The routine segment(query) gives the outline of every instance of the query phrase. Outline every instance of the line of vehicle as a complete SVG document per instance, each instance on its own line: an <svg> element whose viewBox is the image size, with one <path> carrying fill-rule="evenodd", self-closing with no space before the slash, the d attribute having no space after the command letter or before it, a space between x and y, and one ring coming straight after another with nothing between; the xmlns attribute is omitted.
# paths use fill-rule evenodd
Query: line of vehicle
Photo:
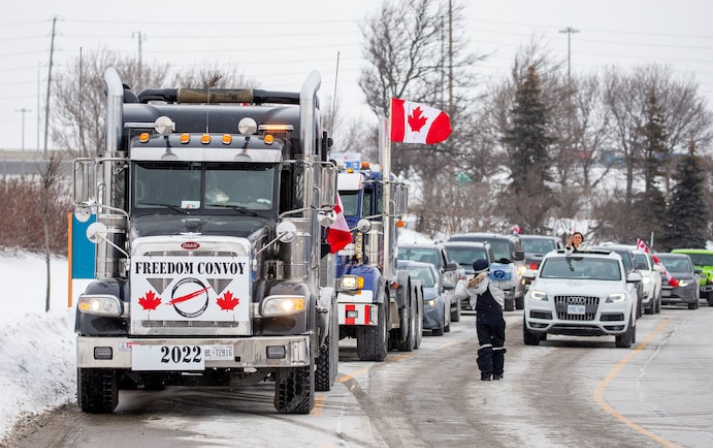
<svg viewBox="0 0 715 448"><path fill-rule="evenodd" d="M665 318L658 327L652 332L628 355L623 358L599 384L596 389L594 394L594 398L601 408L618 420L633 429L652 440L670 448L680 448L679 446L660 436L651 432L625 417L610 406L603 397L603 393L610 383L614 379L627 363L646 347L649 342L668 325L669 319Z"/></svg>

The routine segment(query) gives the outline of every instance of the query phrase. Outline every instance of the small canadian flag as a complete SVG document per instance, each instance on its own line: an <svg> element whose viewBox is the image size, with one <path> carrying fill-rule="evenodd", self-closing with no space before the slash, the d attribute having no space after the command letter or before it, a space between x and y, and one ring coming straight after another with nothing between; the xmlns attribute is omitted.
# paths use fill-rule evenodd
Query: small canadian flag
<svg viewBox="0 0 715 448"><path fill-rule="evenodd" d="M672 287L677 287L679 283L678 280L674 279L665 266L661 262L659 258L655 255L651 254L654 262L658 265L663 269L663 273L668 283ZM636 249L641 251L647 254L650 254L650 251L647 245L643 240L639 238L636 245Z"/></svg>

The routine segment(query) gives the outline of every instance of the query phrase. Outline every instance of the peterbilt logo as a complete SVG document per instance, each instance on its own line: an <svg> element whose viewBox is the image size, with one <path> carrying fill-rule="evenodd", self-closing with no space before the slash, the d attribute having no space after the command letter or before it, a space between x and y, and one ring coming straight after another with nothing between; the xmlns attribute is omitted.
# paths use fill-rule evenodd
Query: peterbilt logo
<svg viewBox="0 0 715 448"><path fill-rule="evenodd" d="M583 305L586 304L587 300L586 297L570 297L568 303L571 304Z"/></svg>
<svg viewBox="0 0 715 448"><path fill-rule="evenodd" d="M185 242L181 244L181 246L183 249L190 250L194 250L199 248L200 246L200 244L196 242L190 241L189 242Z"/></svg>

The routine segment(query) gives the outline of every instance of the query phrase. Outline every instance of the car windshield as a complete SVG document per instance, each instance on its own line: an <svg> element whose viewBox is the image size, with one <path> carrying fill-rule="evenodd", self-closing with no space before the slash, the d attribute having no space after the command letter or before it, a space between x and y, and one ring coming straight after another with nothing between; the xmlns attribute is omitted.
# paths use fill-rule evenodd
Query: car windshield
<svg viewBox="0 0 715 448"><path fill-rule="evenodd" d="M398 259L415 261L429 263L438 266L439 264L437 250L433 248L421 248L399 247L398 250Z"/></svg>
<svg viewBox="0 0 715 448"><path fill-rule="evenodd" d="M489 241L491 245L492 251L496 260L503 258L510 260L512 259L509 242L506 240L495 239Z"/></svg>
<svg viewBox="0 0 715 448"><path fill-rule="evenodd" d="M692 263L697 266L713 266L713 254L687 254L691 259Z"/></svg>
<svg viewBox="0 0 715 448"><path fill-rule="evenodd" d="M466 248L448 247L447 251L451 260L461 265L469 266L471 268L475 260L480 259L488 259L486 251L484 248Z"/></svg>
<svg viewBox="0 0 715 448"><path fill-rule="evenodd" d="M646 254L642 253L636 253L635 255L635 259L636 263L644 263L647 267L649 263L648 262Z"/></svg>
<svg viewBox="0 0 715 448"><path fill-rule="evenodd" d="M618 262L612 259L589 257L556 257L545 259L543 265L540 276L541 278L566 279L585 279L614 281L621 280L621 274Z"/></svg>
<svg viewBox="0 0 715 448"><path fill-rule="evenodd" d="M432 270L428 268L422 267L408 267L409 276L414 279L421 280L424 286L430 288L436 286L436 279Z"/></svg>
<svg viewBox="0 0 715 448"><path fill-rule="evenodd" d="M689 260L685 258L661 258L662 263L669 272L674 273L689 273L693 271L693 269Z"/></svg>
<svg viewBox="0 0 715 448"><path fill-rule="evenodd" d="M541 254L545 254L555 249L555 241L550 239L535 239L521 238L522 245L524 252Z"/></svg>

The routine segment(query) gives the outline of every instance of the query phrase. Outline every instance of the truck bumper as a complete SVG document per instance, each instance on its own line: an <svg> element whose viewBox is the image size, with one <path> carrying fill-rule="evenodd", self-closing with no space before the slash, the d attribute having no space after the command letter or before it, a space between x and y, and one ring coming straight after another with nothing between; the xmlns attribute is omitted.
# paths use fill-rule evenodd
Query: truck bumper
<svg viewBox="0 0 715 448"><path fill-rule="evenodd" d="M311 364L310 335L297 335L281 337L221 338L164 338L160 339L113 337L95 337L77 336L77 368L88 368L132 369L132 347L139 346L170 347L202 347L205 354L207 347L233 347L233 359L205 359L205 368L252 368L301 367ZM169 368L165 370L183 370ZM269 358L268 352L274 354Z"/></svg>

